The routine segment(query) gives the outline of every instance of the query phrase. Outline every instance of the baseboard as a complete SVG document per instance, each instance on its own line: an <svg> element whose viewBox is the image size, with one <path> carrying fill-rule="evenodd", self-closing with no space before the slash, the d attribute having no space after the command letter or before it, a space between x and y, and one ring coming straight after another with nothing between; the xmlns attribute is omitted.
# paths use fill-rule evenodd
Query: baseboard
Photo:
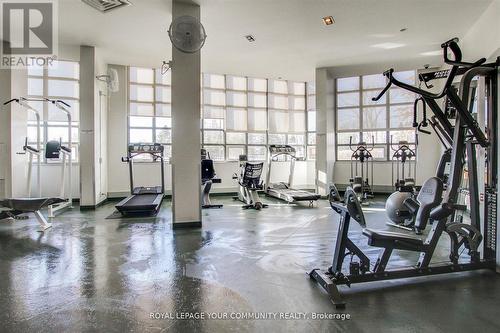
<svg viewBox="0 0 500 333"><path fill-rule="evenodd" d="M79 206L79 207L81 211L90 210L94 210L102 206L107 203L108 203L108 198L105 198L105 199L101 201L95 205L89 205Z"/></svg>
<svg viewBox="0 0 500 333"><path fill-rule="evenodd" d="M197 228L201 228L202 226L202 222L200 221L195 221L191 222L183 222L173 223L173 229L180 229Z"/></svg>

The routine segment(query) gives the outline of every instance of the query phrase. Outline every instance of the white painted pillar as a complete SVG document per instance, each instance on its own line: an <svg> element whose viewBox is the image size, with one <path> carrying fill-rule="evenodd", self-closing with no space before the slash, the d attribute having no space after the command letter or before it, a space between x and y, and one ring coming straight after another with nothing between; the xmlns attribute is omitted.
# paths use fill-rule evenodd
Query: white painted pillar
<svg viewBox="0 0 500 333"><path fill-rule="evenodd" d="M315 77L316 87L316 126L317 130L316 159L316 185L318 193L325 197L329 192L329 184L333 182L333 173L335 158L335 143L334 90L334 81L330 76L326 68L317 68Z"/></svg>
<svg viewBox="0 0 500 333"><path fill-rule="evenodd" d="M201 227L201 206L200 199L201 195L200 164L200 113L201 95L200 91L201 71L201 56L200 51L192 54L184 53L172 46L172 58L173 62L172 73L172 167L172 200L173 228L188 227ZM180 16L189 15L200 19L200 6L186 1L174 0L172 6L173 19Z"/></svg>

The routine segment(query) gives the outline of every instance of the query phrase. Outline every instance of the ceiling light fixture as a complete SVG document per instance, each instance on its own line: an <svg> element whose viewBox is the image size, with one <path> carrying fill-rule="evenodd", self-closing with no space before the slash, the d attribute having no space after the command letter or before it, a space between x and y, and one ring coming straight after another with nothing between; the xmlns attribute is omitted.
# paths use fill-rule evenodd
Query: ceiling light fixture
<svg viewBox="0 0 500 333"><path fill-rule="evenodd" d="M386 43L384 43L372 45L372 47L384 49L392 49L399 48L405 46L405 44L398 43L394 43L388 42Z"/></svg>
<svg viewBox="0 0 500 333"><path fill-rule="evenodd" d="M327 17L323 17L323 19L322 19L325 25L331 25L335 22L332 16L325 16Z"/></svg>
<svg viewBox="0 0 500 333"><path fill-rule="evenodd" d="M400 32L404 32L408 30L409 29L405 27L401 29L400 28Z"/></svg>
<svg viewBox="0 0 500 333"><path fill-rule="evenodd" d="M434 50L436 51L431 51L420 53L420 55L425 56L437 56L442 55L443 51L441 50Z"/></svg>
<svg viewBox="0 0 500 333"><path fill-rule="evenodd" d="M250 42L254 42L255 40L254 36L250 35L246 35L245 38Z"/></svg>

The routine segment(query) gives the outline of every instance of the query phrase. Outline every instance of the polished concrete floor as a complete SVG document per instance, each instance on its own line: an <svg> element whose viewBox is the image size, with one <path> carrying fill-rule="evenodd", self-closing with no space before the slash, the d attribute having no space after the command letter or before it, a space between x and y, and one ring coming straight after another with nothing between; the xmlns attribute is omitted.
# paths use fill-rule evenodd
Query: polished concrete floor
<svg viewBox="0 0 500 333"><path fill-rule="evenodd" d="M0 221L0 332L309 332L431 332L500 331L500 275L486 271L435 277L373 283L343 288L348 304L345 310L338 312L330 302L328 296L305 275L310 268L326 268L331 260L338 217L323 201L315 208L282 204L268 200L271 206L263 211L241 210L240 205L229 198L217 197L212 199L225 205L223 209L203 211L203 228L191 230L172 230L170 203L166 201L159 216L150 218L106 219L114 210L112 202L94 211L70 211L55 219L53 228L41 234L35 220ZM365 209L368 223L372 227L385 228L383 209L374 205ZM416 254L399 252L394 256L393 266L413 264L416 260ZM380 250L367 247L359 227L353 226L353 238L366 249L369 256L374 259ZM316 313L349 313L350 319L313 319ZM267 313L269 318L254 320L239 317L254 312ZM445 261L447 242L442 242L435 261ZM181 319L184 314L203 314L204 320ZM292 316L296 318L279 319L279 316Z"/></svg>

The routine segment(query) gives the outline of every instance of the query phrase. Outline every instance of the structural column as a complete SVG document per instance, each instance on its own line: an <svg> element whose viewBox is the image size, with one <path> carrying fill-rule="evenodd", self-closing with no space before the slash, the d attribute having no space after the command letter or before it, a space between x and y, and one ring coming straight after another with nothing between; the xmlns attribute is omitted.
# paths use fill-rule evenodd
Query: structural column
<svg viewBox="0 0 500 333"><path fill-rule="evenodd" d="M172 198L173 228L186 227L201 227L201 212L200 147L200 104L201 58L200 51L192 54L184 53L172 46L172 100ZM200 19L200 6L187 1L173 0L173 19L180 16L187 15Z"/></svg>

